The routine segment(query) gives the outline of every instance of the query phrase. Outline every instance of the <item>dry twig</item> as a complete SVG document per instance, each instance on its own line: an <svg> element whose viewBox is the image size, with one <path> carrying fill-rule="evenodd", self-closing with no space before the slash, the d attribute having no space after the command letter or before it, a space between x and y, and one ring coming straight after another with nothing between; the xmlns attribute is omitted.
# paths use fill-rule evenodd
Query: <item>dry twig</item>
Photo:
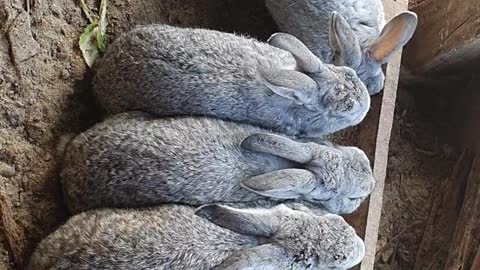
<svg viewBox="0 0 480 270"><path fill-rule="evenodd" d="M7 241L12 254L13 260L16 265L19 269L23 269L23 233L19 230L15 221L13 217L12 210L13 207L11 203L8 199L4 194L0 193L0 212Z"/></svg>

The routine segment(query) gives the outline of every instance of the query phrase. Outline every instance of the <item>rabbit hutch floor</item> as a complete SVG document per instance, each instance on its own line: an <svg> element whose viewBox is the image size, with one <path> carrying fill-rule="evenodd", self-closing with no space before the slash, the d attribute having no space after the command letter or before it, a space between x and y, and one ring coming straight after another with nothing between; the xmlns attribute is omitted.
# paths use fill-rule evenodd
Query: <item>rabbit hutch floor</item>
<svg viewBox="0 0 480 270"><path fill-rule="evenodd" d="M78 46L78 38L87 22L76 1L0 0L0 124L0 270L21 269L21 265L26 262L36 244L68 218L62 199L58 178L58 161L55 157L55 147L59 135L68 132L81 132L100 120L100 113L91 95L91 75L85 65ZM377 269L413 269L420 263L427 263L437 250L432 244L419 256L419 248L429 242L425 224L434 211L437 204L439 188L449 179L461 153L438 137L439 131L445 127L445 120L433 112L432 106L441 106L446 99L430 100L426 98L428 91L418 92L415 85L407 84L404 87L400 79L402 85L399 89L390 146L389 161L384 193L384 200L375 260ZM261 0L242 1L238 0L213 1L205 0L165 0L161 1L147 0L138 1L110 0L108 8L108 41L137 24L154 23L166 23L184 26L198 26L251 35L264 40L276 29ZM358 138L358 130L367 130L364 134L375 135L376 129L368 131L369 124L333 136L334 140L343 144L361 144L362 138ZM98 6L98 1L88 0L87 4L92 7ZM371 109L371 117L378 117L379 110ZM365 149L371 152L376 149Z"/></svg>

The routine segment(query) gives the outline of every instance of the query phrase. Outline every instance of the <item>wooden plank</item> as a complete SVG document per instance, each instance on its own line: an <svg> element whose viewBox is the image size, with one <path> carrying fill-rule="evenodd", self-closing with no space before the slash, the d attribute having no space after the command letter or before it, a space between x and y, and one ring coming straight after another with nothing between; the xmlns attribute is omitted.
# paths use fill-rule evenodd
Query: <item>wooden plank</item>
<svg viewBox="0 0 480 270"><path fill-rule="evenodd" d="M423 234L420 245L417 251L413 270L438 269L443 269L448 255L448 250L455 230L462 206L464 196L467 185L470 170L471 172L474 155L471 151L464 150L458 159L452 171L452 173L434 192L430 214L426 220Z"/></svg>
<svg viewBox="0 0 480 270"><path fill-rule="evenodd" d="M475 257L471 268L470 268L471 270L480 269L480 243L479 246L477 248L477 252Z"/></svg>
<svg viewBox="0 0 480 270"><path fill-rule="evenodd" d="M413 38L406 47L405 52L405 64L408 69L414 73L437 72L464 66L480 59L480 1L476 0L428 0L411 9L419 15L419 21L416 32Z"/></svg>
<svg viewBox="0 0 480 270"><path fill-rule="evenodd" d="M364 241L366 246L365 257L360 266L360 270L374 270L375 254L377 244L379 227L383 202L383 194L387 167L389 146L391 131L393 124L394 113L397 89L401 62L401 50L390 61L386 69L386 77L378 123L374 161L374 174L376 181L376 186L370 197L369 202ZM408 8L408 1L403 0L399 1L389 0L383 0L384 7L387 20Z"/></svg>
<svg viewBox="0 0 480 270"><path fill-rule="evenodd" d="M469 172L466 188L464 194L463 203L453 236L449 249L448 255L444 269L445 270L470 269L475 259L477 253L477 249L480 243L480 234L477 234L480 230L480 156L476 156Z"/></svg>
<svg viewBox="0 0 480 270"><path fill-rule="evenodd" d="M457 162L453 170L452 174L435 193L433 204L429 218L426 220L424 232L419 249L416 255L414 270L435 269L451 270L466 269L479 270L478 262L480 239L480 191L480 156L469 150L464 150Z"/></svg>

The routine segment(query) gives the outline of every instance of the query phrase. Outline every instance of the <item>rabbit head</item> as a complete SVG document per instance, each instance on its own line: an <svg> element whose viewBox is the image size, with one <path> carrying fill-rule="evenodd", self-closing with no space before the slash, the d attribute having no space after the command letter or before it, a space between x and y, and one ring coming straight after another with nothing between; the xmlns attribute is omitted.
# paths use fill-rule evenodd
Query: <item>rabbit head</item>
<svg viewBox="0 0 480 270"><path fill-rule="evenodd" d="M242 148L253 151L271 154L299 163L299 168L279 170L255 176L241 181L241 185L246 189L264 196L282 199L302 199L322 205L328 212L339 214L346 214L355 211L368 196L374 188L375 182L369 160L363 151L355 147L349 147L322 145L314 143L303 143L294 141L282 136L264 133L250 135L241 144Z"/></svg>
<svg viewBox="0 0 480 270"><path fill-rule="evenodd" d="M273 46L282 49L291 53L296 60L296 70L284 70L276 68L264 69L259 70L266 86L277 95L291 100L297 104L297 108L301 108L302 124L299 136L316 134L320 135L329 134L361 122L370 108L370 96L364 84L351 68L325 64L316 56L299 40L290 34L276 33L269 38L268 43Z"/></svg>
<svg viewBox="0 0 480 270"><path fill-rule="evenodd" d="M378 38L367 48L362 48L354 32L346 20L337 12L333 12L330 19L329 36L330 44L333 54L332 62L338 66L346 66L355 70L359 78L365 83L368 90L371 95L378 93L383 89L385 76L384 76L381 65L387 63L394 54L398 51L410 40L414 33L417 25L417 17L415 13L407 11L396 16L387 23L383 28Z"/></svg>
<svg viewBox="0 0 480 270"><path fill-rule="evenodd" d="M261 245L241 250L228 258L214 269L222 269L348 269L359 263L364 258L364 244L361 238L356 235L355 231L342 217L330 214L319 216L309 213L293 210L282 204L269 209L262 208L258 209L238 209L214 204L203 206L196 210L196 215L200 216L221 227L246 235L252 235L258 238Z"/></svg>
<svg viewBox="0 0 480 270"><path fill-rule="evenodd" d="M311 162L304 164L305 168L313 173L318 181L321 181L322 185L311 192L306 198L311 201L319 201L329 212L346 214L355 211L374 189L375 182L368 158L363 151L355 147L348 147L338 146L334 148L320 146L316 152L316 157Z"/></svg>

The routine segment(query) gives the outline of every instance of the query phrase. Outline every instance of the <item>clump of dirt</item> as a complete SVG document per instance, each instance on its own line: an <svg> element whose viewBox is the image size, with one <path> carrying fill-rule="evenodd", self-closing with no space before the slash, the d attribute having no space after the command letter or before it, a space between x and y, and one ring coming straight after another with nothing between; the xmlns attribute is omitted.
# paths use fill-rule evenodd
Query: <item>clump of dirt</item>
<svg viewBox="0 0 480 270"><path fill-rule="evenodd" d="M68 132L77 133L88 128L100 119L101 115L91 95L90 74L85 65L78 46L78 38L88 22L81 12L77 1L67 0L38 1L34 0L0 0L0 97L0 195L11 204L2 205L3 217L11 215L13 220L4 219L0 228L0 269L13 269L15 259L19 267L26 262L36 244L65 220L68 215L63 205L58 179L58 161L55 157L55 147L59 136ZM138 24L163 23L186 26L206 27L231 32L245 33L265 40L275 30L274 24L261 1L228 0L224 1L194 0L142 0L138 1L110 0L108 4L108 41ZM90 7L98 7L99 1L86 1ZM6 238L5 230L10 237Z"/></svg>
<svg viewBox="0 0 480 270"><path fill-rule="evenodd" d="M409 9L411 9L423 4L427 4L428 0L410 0L409 3Z"/></svg>

